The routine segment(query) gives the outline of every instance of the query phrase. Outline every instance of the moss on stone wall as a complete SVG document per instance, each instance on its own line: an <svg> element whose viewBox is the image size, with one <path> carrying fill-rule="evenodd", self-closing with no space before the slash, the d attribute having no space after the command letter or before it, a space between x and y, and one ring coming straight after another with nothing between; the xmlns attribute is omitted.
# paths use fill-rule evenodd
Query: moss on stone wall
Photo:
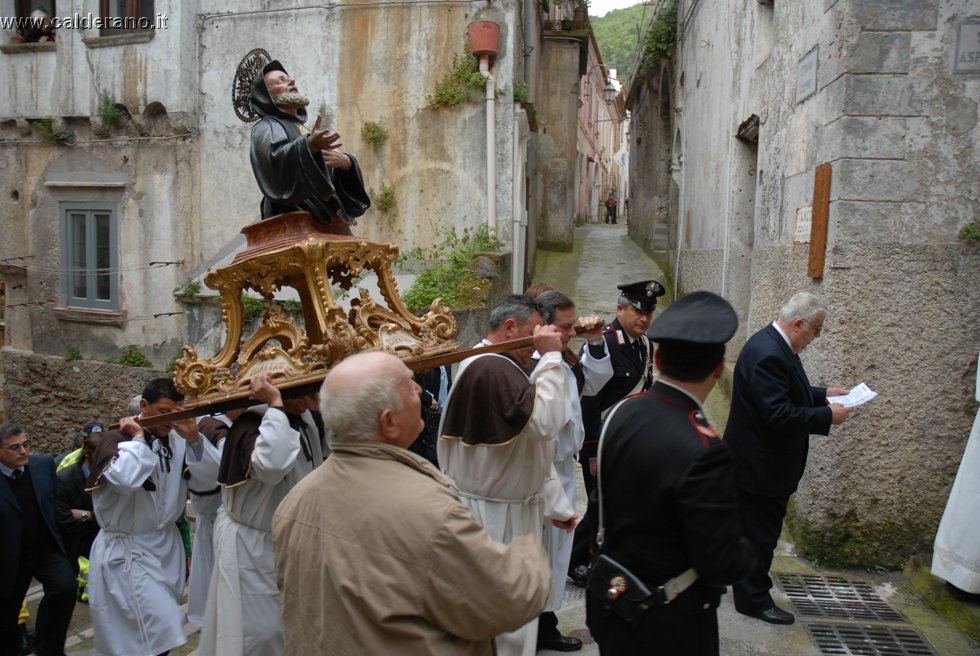
<svg viewBox="0 0 980 656"><path fill-rule="evenodd" d="M574 246L572 240L537 240L537 248L540 250L562 252L572 252Z"/></svg>
<svg viewBox="0 0 980 656"><path fill-rule="evenodd" d="M959 600L952 596L942 580L932 575L928 564L928 557L912 557L902 572L913 592L938 614L962 632L976 641L980 641L980 607Z"/></svg>
<svg viewBox="0 0 980 656"><path fill-rule="evenodd" d="M499 275L499 269L496 260L480 254L467 271L462 273L456 286L456 307L463 308L477 308L486 306L493 280Z"/></svg>
<svg viewBox="0 0 980 656"><path fill-rule="evenodd" d="M934 532L927 531L924 527L907 522L882 523L886 518L875 516L874 521L862 520L853 508L828 512L819 523L808 519L800 512L795 503L791 502L786 519L799 555L820 563L836 567L883 568L895 570L901 569L910 555L910 544L915 551L928 547Z"/></svg>

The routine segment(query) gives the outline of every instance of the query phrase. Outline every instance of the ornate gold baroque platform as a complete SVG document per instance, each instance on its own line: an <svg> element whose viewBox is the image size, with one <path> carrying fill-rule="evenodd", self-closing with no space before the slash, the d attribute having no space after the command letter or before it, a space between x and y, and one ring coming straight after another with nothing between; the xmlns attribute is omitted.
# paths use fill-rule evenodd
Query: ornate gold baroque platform
<svg viewBox="0 0 980 656"><path fill-rule="evenodd" d="M455 350L456 322L448 308L436 301L422 318L412 315L401 301L391 267L398 254L398 246L321 232L309 213L297 212L281 215L244 227L248 246L229 265L207 272L204 284L219 292L226 342L214 358L200 358L192 347L183 346L184 357L176 361L175 384L188 397L184 406L189 408L248 395L250 377L264 371L291 387L319 381L333 365L354 352L382 349L406 360ZM298 291L306 329L299 328L274 303L266 310L259 328L243 342L244 320L242 293L250 288L269 300L285 285ZM335 302L332 284L349 291L356 279L367 270L375 272L385 305L377 303L363 287L347 312Z"/></svg>

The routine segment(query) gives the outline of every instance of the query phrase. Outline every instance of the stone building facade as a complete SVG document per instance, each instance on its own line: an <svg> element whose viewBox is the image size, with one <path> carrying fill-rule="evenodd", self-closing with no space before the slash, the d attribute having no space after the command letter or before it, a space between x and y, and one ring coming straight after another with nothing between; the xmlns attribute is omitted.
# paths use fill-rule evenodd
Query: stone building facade
<svg viewBox="0 0 980 656"><path fill-rule="evenodd" d="M550 195L540 192L542 160L528 113L542 103L547 80L565 75L566 66L577 83L580 61L550 60L544 55L545 22L561 3L538 1L415 0L311 5L298 0L188 3L164 0L129 3L150 22L133 30L107 31L93 23L104 3L90 0L40 2L59 20L53 43L15 43L13 26L0 33L0 208L5 234L0 243L0 272L6 279L5 343L9 347L53 356L77 349L83 357L104 359L133 344L160 368L173 358L190 334L206 334L221 343L220 319L214 313L199 320L212 325L188 330L187 321L201 313L181 302L176 290L190 291L208 268L229 258L241 244L240 227L257 219L260 197L248 160L250 126L236 119L231 91L237 65L252 48L263 48L283 63L312 102L309 109L342 134L343 148L358 157L371 193L390 188L395 202L386 212L373 207L354 230L369 240L397 243L403 250L438 243L449 228L460 232L490 221L504 243L515 250L512 287L523 288L524 272L533 255L539 213L549 211ZM467 25L487 19L501 26L497 52L489 63L497 93L487 102L479 90L457 107L435 109L430 101L437 85L467 53ZM0 15L11 17L40 3L0 0ZM367 123L380 125L388 139L371 143L361 133ZM525 102L514 99L519 84L525 88ZM487 153L491 144L494 174L490 178Z"/></svg>
<svg viewBox="0 0 980 656"><path fill-rule="evenodd" d="M672 60L631 80L628 106L633 112L631 236L667 266L678 294L705 288L722 294L734 304L742 321L732 349L774 318L781 303L798 290L810 290L829 301L830 311L823 335L802 356L813 381L845 387L864 381L881 394L825 438L813 438L808 468L795 502L792 523L801 553L844 565L900 565L910 554L929 550L976 410L972 396L980 339L980 245L957 236L963 227L980 220L980 125L980 6L969 0L821 0L816 2L677 0L677 45ZM826 247L820 247L820 225L826 225Z"/></svg>

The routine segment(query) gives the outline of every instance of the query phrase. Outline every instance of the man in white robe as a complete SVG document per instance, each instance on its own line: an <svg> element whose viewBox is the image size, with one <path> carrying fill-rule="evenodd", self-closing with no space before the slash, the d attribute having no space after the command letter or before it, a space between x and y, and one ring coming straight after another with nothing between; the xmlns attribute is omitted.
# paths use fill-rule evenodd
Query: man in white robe
<svg viewBox="0 0 980 656"><path fill-rule="evenodd" d="M542 523L545 518L565 529L573 528L577 518L559 483L553 467L554 435L566 424L571 413L565 373L562 367L560 332L552 326L543 326L537 303L523 296L507 296L492 310L487 345L533 335L535 345L505 354L484 354L462 361L443 413L437 457L445 473L456 482L462 501L495 540L507 544L518 536L533 535L540 541ZM536 618L519 630L499 635L495 640L498 656L532 656L536 652L537 622ZM533 364L530 357L535 349L542 355L529 378L523 367Z"/></svg>
<svg viewBox="0 0 980 656"><path fill-rule="evenodd" d="M95 454L87 488L92 494L95 513L102 528L91 548L88 585L96 652L101 655L122 656L157 656L185 643L184 613L179 604L187 574L183 541L176 524L184 511L188 488L205 489L214 488L220 457L213 445L200 435L194 418L143 428L131 416L120 420L120 429L105 434ZM153 379L142 392L141 419L180 410L183 397L168 378Z"/></svg>
<svg viewBox="0 0 980 656"><path fill-rule="evenodd" d="M560 292L551 290L538 295L535 300L541 308L545 323L555 327L560 331L563 349L562 366L565 373L570 412L568 420L554 436L554 467L561 487L569 503L574 507L576 499L576 465L585 435L580 399L585 386L586 374L577 356L568 349L570 340L577 336L576 325L584 330L578 335L588 340L601 339L602 319L593 315L577 321L574 301ZM553 591L550 601L538 619L537 650L574 651L582 649L582 641L577 637L560 635L556 611L561 610L567 578L564 574L568 570L573 542L573 534L547 522L543 526L543 545L549 553L553 571ZM593 368L601 375L611 376L612 368L608 356L604 359L592 360ZM540 359L540 354L535 353L533 359Z"/></svg>
<svg viewBox="0 0 980 656"><path fill-rule="evenodd" d="M275 557L271 532L272 517L277 506L293 487L323 461L319 434L307 409L310 400L305 396L284 399L265 373L251 379L252 398L267 404L267 408L250 408L234 421L226 436L218 481L222 486L222 503L214 528L214 565L198 651L199 656L278 656L284 653L283 627L276 576Z"/></svg>
<svg viewBox="0 0 980 656"><path fill-rule="evenodd" d="M936 536L932 566L932 573L948 582L954 588L953 592L958 598L970 594L975 602L980 592L980 525L977 521L977 508L980 503L980 411L978 411ZM978 366L975 398L980 403L980 366Z"/></svg>
<svg viewBox="0 0 980 656"><path fill-rule="evenodd" d="M195 514L194 531L194 539L188 587L187 616L188 623L199 628L202 626L214 560L213 537L214 524L221 502L221 487L216 485L206 490L190 489L190 502ZM220 455L226 434L234 419L242 413L245 409L236 409L210 416L198 418L198 426L202 435L215 446Z"/></svg>

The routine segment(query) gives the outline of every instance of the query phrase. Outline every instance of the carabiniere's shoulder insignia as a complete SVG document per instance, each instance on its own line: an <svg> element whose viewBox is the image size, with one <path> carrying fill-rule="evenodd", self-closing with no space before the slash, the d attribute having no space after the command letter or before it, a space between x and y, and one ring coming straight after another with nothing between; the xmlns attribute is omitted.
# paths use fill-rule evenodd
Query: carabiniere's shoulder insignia
<svg viewBox="0 0 980 656"><path fill-rule="evenodd" d="M716 430L708 421L703 412L699 411L694 411L689 416L690 423L703 438L718 438L718 434Z"/></svg>
<svg viewBox="0 0 980 656"><path fill-rule="evenodd" d="M698 432L702 435L709 438L717 438L718 434L716 430L709 424L707 425L698 423L694 423L695 427Z"/></svg>

